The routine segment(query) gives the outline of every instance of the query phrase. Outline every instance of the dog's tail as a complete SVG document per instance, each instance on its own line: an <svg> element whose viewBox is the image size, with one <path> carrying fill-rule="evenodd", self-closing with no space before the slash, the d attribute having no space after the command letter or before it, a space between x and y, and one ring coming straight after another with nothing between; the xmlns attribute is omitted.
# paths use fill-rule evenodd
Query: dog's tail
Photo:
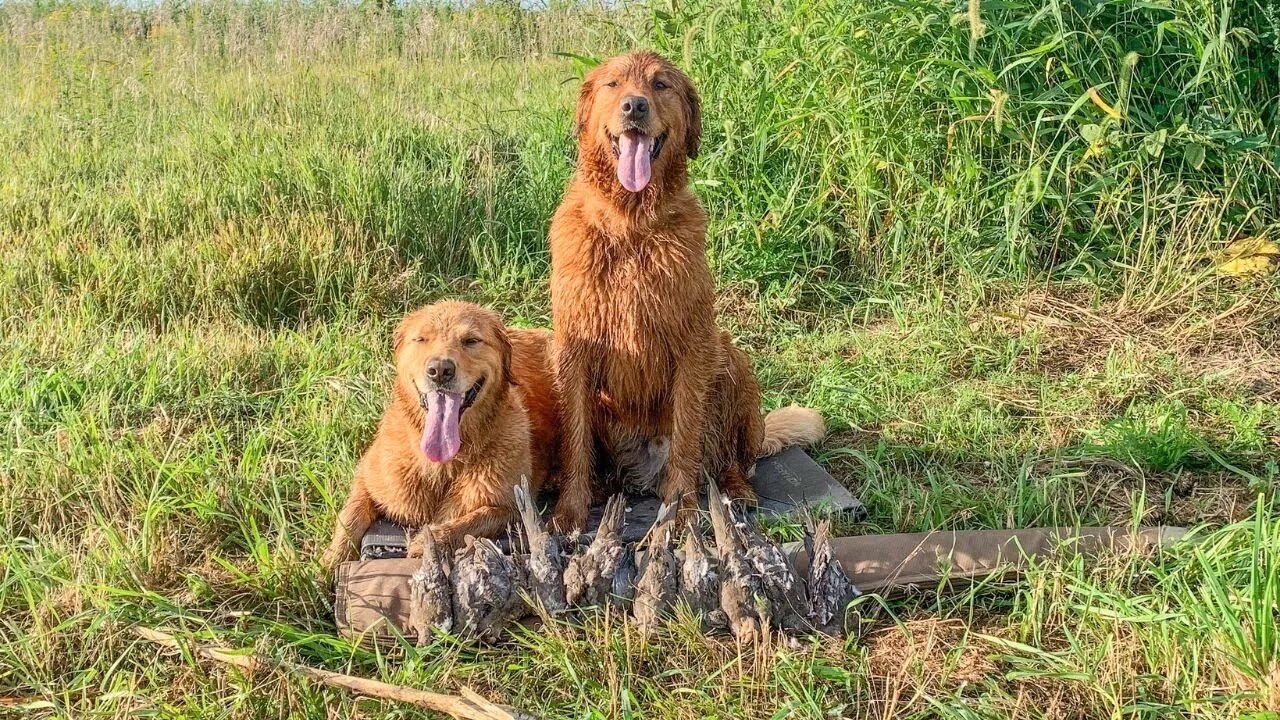
<svg viewBox="0 0 1280 720"><path fill-rule="evenodd" d="M825 423L821 415L815 410L794 405L778 408L767 414L764 419L764 436L761 443L759 453L761 457L773 455L790 446L814 444L822 440L826 433Z"/></svg>

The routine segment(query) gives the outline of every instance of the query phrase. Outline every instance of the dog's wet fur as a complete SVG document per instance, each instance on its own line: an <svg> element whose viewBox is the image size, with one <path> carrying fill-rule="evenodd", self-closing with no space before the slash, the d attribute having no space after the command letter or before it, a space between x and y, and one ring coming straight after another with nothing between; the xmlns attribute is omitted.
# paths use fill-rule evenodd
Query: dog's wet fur
<svg viewBox="0 0 1280 720"><path fill-rule="evenodd" d="M534 492L545 483L557 455L557 411L547 357L550 335L547 331L507 328L495 312L469 303L447 301L424 307L406 316L393 333L392 342L396 371L390 402L373 441L359 462L350 495L342 509L324 563L329 568L352 556L361 537L379 515L432 534L438 544L455 547L466 535L495 537L514 517L514 488L527 477ZM442 376L430 377L428 367L447 361L454 369L444 388L462 394L457 452L445 462L432 461L423 449L427 424L424 395L440 390ZM411 555L420 550L420 541L411 542Z"/></svg>

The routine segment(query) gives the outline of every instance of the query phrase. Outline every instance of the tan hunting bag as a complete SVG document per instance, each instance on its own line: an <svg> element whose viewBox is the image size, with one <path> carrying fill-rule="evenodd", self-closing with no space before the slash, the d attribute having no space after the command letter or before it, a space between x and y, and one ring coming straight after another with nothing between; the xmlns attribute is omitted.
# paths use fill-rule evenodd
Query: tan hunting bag
<svg viewBox="0 0 1280 720"><path fill-rule="evenodd" d="M1106 527L1098 528L1053 528L1020 530L940 531L907 534L832 538L834 553L860 591L895 598L918 592L960 589L982 579L1016 577L1037 559L1068 553L1091 555L1099 553L1151 552L1183 537L1185 530L1169 527L1147 528L1135 531L1123 528ZM339 567L335 580L335 618L340 635L353 639L389 639L404 633L409 624L409 577L420 564L418 560L402 558L346 562ZM799 571L807 568L807 558L800 543L784 546Z"/></svg>

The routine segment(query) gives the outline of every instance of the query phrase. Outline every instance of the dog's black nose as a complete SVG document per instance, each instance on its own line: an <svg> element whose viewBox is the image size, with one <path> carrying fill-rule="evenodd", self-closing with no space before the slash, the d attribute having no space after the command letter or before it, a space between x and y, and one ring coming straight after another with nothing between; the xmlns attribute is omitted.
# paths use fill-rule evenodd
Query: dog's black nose
<svg viewBox="0 0 1280 720"><path fill-rule="evenodd" d="M640 96L627 96L622 99L620 107L625 118L628 120L638 121L646 118L649 110L649 102L647 98Z"/></svg>
<svg viewBox="0 0 1280 720"><path fill-rule="evenodd" d="M454 361L446 358L436 358L428 361L426 368L426 374L428 378L438 384L446 383L452 380L456 373L456 365Z"/></svg>

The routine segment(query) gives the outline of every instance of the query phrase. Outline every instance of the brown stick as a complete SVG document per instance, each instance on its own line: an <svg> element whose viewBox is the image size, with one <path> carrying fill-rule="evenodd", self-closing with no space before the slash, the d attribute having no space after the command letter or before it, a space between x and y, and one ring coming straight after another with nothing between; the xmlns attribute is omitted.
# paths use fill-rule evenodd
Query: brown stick
<svg viewBox="0 0 1280 720"><path fill-rule="evenodd" d="M491 703L469 689L463 688L463 696L440 694L334 672L295 663L264 658L249 654L240 654L213 647L190 643L187 648L200 657L237 667L250 672L263 670L298 675L331 687L344 689L360 695L401 702L444 713L463 720L537 720L531 715L515 709ZM165 647L183 649L183 644L176 637L150 628L136 627L135 631L140 637Z"/></svg>

